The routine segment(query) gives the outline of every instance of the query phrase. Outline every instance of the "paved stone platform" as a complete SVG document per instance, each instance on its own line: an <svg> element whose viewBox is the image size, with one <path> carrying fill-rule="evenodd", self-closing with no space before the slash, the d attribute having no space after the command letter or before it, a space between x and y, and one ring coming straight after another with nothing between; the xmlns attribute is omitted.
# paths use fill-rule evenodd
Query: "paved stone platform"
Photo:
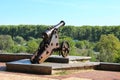
<svg viewBox="0 0 120 80"><path fill-rule="evenodd" d="M16 61L11 62L7 62L6 65L7 70L10 71L14 71L25 72L32 73L47 74L52 74L58 70L66 70L81 69L88 69L95 68L93 67L100 64L96 62L89 62L90 57L83 57L73 56L69 56L69 58L64 58L55 56L50 57L52 58L53 57L53 60L57 60L56 59L60 60L64 59L63 60L61 63L51 62L45 62L41 64L31 64L30 60L28 59L24 59ZM69 60L68 61L68 63L64 63L63 61L65 60L66 61L65 59ZM84 60L86 59L88 61L82 62L81 63L81 59L82 61Z"/></svg>
<svg viewBox="0 0 120 80"><path fill-rule="evenodd" d="M82 62L89 62L91 58L92 57L80 56L68 56L65 58L64 58L61 56L56 55L52 55L44 62L50 62L63 63L69 63Z"/></svg>

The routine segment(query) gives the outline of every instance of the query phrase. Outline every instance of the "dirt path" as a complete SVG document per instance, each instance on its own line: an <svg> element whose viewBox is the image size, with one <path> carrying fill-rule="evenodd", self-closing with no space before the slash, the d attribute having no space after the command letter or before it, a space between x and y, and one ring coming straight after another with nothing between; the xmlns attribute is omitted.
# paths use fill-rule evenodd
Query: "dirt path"
<svg viewBox="0 0 120 80"><path fill-rule="evenodd" d="M91 70L84 71L74 72L75 71L66 74L62 73L63 74L51 75L43 75L31 74L23 73L13 72L9 72L5 71L5 63L0 63L0 80L120 80L120 72L109 71L105 71Z"/></svg>

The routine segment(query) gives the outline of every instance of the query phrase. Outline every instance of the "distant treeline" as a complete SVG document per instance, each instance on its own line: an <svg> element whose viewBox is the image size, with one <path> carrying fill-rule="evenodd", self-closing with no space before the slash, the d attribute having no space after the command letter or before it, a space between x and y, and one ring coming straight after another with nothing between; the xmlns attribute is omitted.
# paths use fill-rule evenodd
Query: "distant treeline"
<svg viewBox="0 0 120 80"><path fill-rule="evenodd" d="M118 38L120 39L120 26L79 26L81 27L75 26L63 26L65 27L61 27L59 31L61 36L67 36L73 38L75 40L87 40L93 42L99 41L101 35L106 34L113 34ZM43 25L0 25L0 35L11 35L12 37L12 38L17 36L21 36L22 37L26 40L28 40L30 37L39 38L42 36L43 31L45 31L48 27L49 29L49 26Z"/></svg>

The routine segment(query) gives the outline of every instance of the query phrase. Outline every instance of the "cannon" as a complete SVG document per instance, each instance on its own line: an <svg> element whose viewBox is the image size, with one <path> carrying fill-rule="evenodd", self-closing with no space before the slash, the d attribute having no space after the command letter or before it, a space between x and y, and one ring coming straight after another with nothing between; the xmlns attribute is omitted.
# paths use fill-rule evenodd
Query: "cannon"
<svg viewBox="0 0 120 80"><path fill-rule="evenodd" d="M58 51L60 56L61 54L63 57L67 57L69 53L69 49L70 51L69 47L69 43L67 41L63 41L60 45L59 41L58 30L60 27L65 25L65 22L64 21L60 21L60 23L58 23L58 24L51 27L45 31L43 32L42 37L43 39L38 48L33 55L30 60L32 64L33 63L38 63L39 64L44 62L53 52Z"/></svg>

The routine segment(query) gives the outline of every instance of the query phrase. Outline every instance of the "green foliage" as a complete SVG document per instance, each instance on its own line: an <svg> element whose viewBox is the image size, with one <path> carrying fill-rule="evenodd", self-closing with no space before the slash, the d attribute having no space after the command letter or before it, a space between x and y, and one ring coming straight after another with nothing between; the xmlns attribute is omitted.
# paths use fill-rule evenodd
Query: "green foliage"
<svg viewBox="0 0 120 80"><path fill-rule="evenodd" d="M85 49L85 46L84 41L77 41L75 45L76 47L81 49Z"/></svg>
<svg viewBox="0 0 120 80"><path fill-rule="evenodd" d="M22 38L24 37L18 36L17 35L14 39L14 41L18 44L22 44L26 41Z"/></svg>
<svg viewBox="0 0 120 80"><path fill-rule="evenodd" d="M76 29L75 27L71 26L66 26L62 28L61 31L61 36L67 36L73 38L75 37Z"/></svg>
<svg viewBox="0 0 120 80"><path fill-rule="evenodd" d="M114 56L116 57L115 60L116 63L120 63L120 49L117 54Z"/></svg>
<svg viewBox="0 0 120 80"><path fill-rule="evenodd" d="M91 49L83 49L85 50L81 50L81 54L80 52L81 56L86 56L91 57L91 61L96 61L97 56L96 56L95 52Z"/></svg>
<svg viewBox="0 0 120 80"><path fill-rule="evenodd" d="M72 26L63 26L65 27L61 27L59 31L60 31L60 36L67 36L73 38L75 40L87 40L91 42L95 42L99 41L101 35L108 34L113 34L118 38L120 39L120 26L82 26L78 27ZM41 37L43 32L48 28L48 26L42 25L1 25L0 28L0 35L11 35L12 37L13 38L17 36L20 36L24 38L24 40L29 40L30 37L36 38L40 38Z"/></svg>
<svg viewBox="0 0 120 80"><path fill-rule="evenodd" d="M40 38L42 35L43 31L45 31L48 27L49 26L41 25L8 25L4 26L6 25L1 25L0 28L0 35L11 35L12 37L12 38L17 36L21 36L22 37L26 40L30 39L29 38L29 37Z"/></svg>
<svg viewBox="0 0 120 80"><path fill-rule="evenodd" d="M0 35L0 50L7 50L14 46L14 43L11 37L12 36L6 35Z"/></svg>
<svg viewBox="0 0 120 80"><path fill-rule="evenodd" d="M87 56L91 57L91 61L96 61L96 57L97 57L94 52L93 50L94 46L93 43L86 40L82 40L84 41L78 41L74 42L77 44L75 45L77 48L77 52L79 55L80 56Z"/></svg>
<svg viewBox="0 0 120 80"><path fill-rule="evenodd" d="M28 41L26 47L27 45L27 52L30 53L34 53L37 49L39 45L33 40L29 40L31 41Z"/></svg>
<svg viewBox="0 0 120 80"><path fill-rule="evenodd" d="M95 46L94 45L93 43L86 40L81 40L83 41L76 41L75 44L76 47L82 49L91 49Z"/></svg>
<svg viewBox="0 0 120 80"><path fill-rule="evenodd" d="M14 45L13 47L8 50L8 52L13 53L25 53L26 51L26 47L21 45Z"/></svg>
<svg viewBox="0 0 120 80"><path fill-rule="evenodd" d="M43 39L42 38L38 38L30 37L29 38L28 37L29 41L34 41L38 44L40 44Z"/></svg>
<svg viewBox="0 0 120 80"><path fill-rule="evenodd" d="M119 52L120 48L120 44L119 39L112 34L107 34L109 35L102 35L99 42L98 41L97 47L100 53L99 58L100 61L109 62L115 62L116 57L118 57Z"/></svg>

